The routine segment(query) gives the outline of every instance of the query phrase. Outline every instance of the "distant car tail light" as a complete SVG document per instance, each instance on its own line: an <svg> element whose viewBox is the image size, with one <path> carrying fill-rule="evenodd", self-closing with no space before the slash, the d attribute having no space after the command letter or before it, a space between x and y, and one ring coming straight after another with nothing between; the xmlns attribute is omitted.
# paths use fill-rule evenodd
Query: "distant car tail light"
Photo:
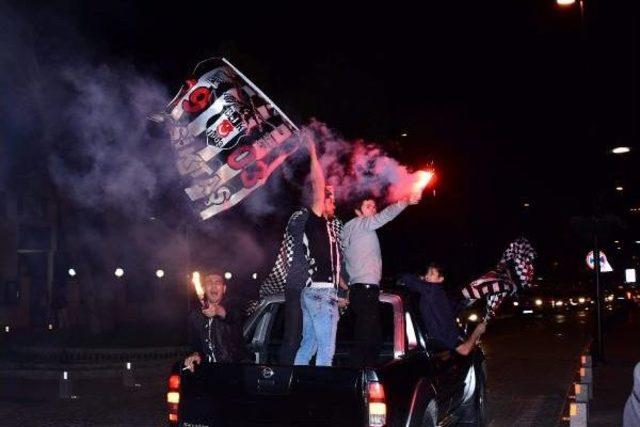
<svg viewBox="0 0 640 427"><path fill-rule="evenodd" d="M369 421L368 423L369 427L381 427L386 425L386 408L385 393L382 384L376 381L368 382L367 395L369 417Z"/></svg>
<svg viewBox="0 0 640 427"><path fill-rule="evenodd" d="M167 400L169 416L169 423L178 423L178 410L180 399L180 384L181 380L179 375L174 374L169 377L168 384Z"/></svg>

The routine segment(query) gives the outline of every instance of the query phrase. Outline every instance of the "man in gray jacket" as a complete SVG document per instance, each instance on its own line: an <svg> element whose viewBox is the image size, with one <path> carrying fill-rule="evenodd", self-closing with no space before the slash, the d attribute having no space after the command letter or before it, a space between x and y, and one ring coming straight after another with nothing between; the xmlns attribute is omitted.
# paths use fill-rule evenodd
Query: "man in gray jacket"
<svg viewBox="0 0 640 427"><path fill-rule="evenodd" d="M420 199L420 194L388 206L378 214L376 204L373 199L364 199L359 208L355 210L357 216L345 224L342 235L346 268L349 278L349 303L356 317L354 335L355 347L353 351L353 360L356 366L370 366L375 363L380 349L380 326L378 304L382 271L382 262L380 245L376 230L395 218L410 204L417 204Z"/></svg>

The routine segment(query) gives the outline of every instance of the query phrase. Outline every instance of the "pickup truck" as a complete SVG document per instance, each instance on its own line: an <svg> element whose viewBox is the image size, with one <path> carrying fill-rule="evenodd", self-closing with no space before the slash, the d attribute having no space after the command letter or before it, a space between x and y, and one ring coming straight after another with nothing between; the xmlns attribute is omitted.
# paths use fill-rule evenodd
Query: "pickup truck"
<svg viewBox="0 0 640 427"><path fill-rule="evenodd" d="M170 425L186 427L267 426L320 426L324 427L345 426L373 427L392 426L414 426L483 425L485 409L485 378L483 353L478 345L466 358L443 347L422 330L414 305L406 293L381 292L379 301L383 342L377 365L369 368L351 366L349 354L353 344L354 317L349 309L341 316L338 327L334 367L282 366L277 363L278 350L283 336L284 295L275 295L264 299L246 323L243 331L247 346L255 361L249 364L201 364L193 373L182 369L182 361L176 363L169 378L167 398Z"/></svg>

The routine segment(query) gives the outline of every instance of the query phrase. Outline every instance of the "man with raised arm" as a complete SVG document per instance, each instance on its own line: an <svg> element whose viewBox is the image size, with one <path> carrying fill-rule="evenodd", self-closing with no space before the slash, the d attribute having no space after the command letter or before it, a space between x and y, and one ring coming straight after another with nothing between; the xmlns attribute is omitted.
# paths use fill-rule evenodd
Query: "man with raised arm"
<svg viewBox="0 0 640 427"><path fill-rule="evenodd" d="M395 218L410 204L415 204L419 202L420 196L416 195L388 206L382 212L377 212L376 202L371 198L364 199L355 211L357 216L345 224L342 235L342 240L345 247L345 261L347 273L349 277L349 298L350 306L355 316L355 323L354 336L355 345L352 355L353 361L356 366L371 366L377 359L380 347L380 325L378 303L382 273L382 259L377 230Z"/></svg>

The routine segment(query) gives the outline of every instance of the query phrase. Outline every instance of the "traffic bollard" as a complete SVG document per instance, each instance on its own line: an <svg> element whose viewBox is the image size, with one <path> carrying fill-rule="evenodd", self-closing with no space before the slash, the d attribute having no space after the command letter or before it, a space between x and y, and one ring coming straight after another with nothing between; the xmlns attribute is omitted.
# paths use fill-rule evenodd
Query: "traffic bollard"
<svg viewBox="0 0 640 427"><path fill-rule="evenodd" d="M589 397L590 392L591 384L587 383L574 383L575 393L575 398L576 402L581 403L589 403L590 395Z"/></svg>
<svg viewBox="0 0 640 427"><path fill-rule="evenodd" d="M570 404L570 410L569 414L570 418L570 427L587 427L588 413L587 404L585 403L574 402Z"/></svg>
<svg viewBox="0 0 640 427"><path fill-rule="evenodd" d="M593 379L593 375L592 368L588 367L581 367L580 370L580 379L582 383L592 383Z"/></svg>
<svg viewBox="0 0 640 427"><path fill-rule="evenodd" d="M72 397L71 392L71 382L69 379L68 372L64 371L59 381L59 398L65 399L69 399Z"/></svg>
<svg viewBox="0 0 640 427"><path fill-rule="evenodd" d="M132 369L132 365L131 362L126 362L125 367L123 371L123 382L124 386L129 387L133 387L135 386L135 382Z"/></svg>

